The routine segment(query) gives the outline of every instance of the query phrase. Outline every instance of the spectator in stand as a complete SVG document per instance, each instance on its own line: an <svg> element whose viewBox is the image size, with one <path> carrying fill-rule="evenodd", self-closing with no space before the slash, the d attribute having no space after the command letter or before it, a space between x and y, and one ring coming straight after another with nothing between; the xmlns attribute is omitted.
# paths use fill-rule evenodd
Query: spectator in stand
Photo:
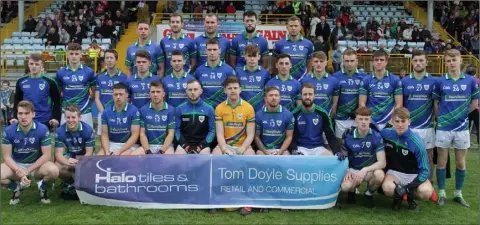
<svg viewBox="0 0 480 225"><path fill-rule="evenodd" d="M412 36L411 42L412 41L417 42L421 41L420 36L420 32L418 27L416 26L414 26L412 32L411 36Z"/></svg>
<svg viewBox="0 0 480 225"><path fill-rule="evenodd" d="M388 53L389 55L390 53L390 51L385 48L387 47L385 43L381 43L379 46L379 49L377 50L382 50Z"/></svg>
<svg viewBox="0 0 480 225"><path fill-rule="evenodd" d="M409 26L404 30L403 31L402 36L402 40L407 41L412 41L412 34L413 30L411 26Z"/></svg>
<svg viewBox="0 0 480 225"><path fill-rule="evenodd" d="M367 47L367 53L369 53L370 54L375 52L375 49L374 51L373 46L369 45Z"/></svg>
<svg viewBox="0 0 480 225"><path fill-rule="evenodd" d="M203 16L202 17L203 11L203 7L201 2L199 1L194 9L195 17L194 15L195 19L196 20L200 20L198 21L202 20Z"/></svg>
<svg viewBox="0 0 480 225"><path fill-rule="evenodd" d="M310 26L309 37L313 38L317 36L316 33L316 28L317 26L321 21L319 17L319 14L317 13L313 13L313 16L310 21Z"/></svg>
<svg viewBox="0 0 480 225"><path fill-rule="evenodd" d="M191 13L193 12L192 1L184 1L183 7L182 8L182 12L185 13Z"/></svg>
<svg viewBox="0 0 480 225"><path fill-rule="evenodd" d="M380 26L377 31L377 35L378 39L377 40L373 39L376 41L381 40L385 40L387 39L385 35L385 29L386 29L384 24L380 25Z"/></svg>
<svg viewBox="0 0 480 225"><path fill-rule="evenodd" d="M103 38L103 35L102 26L100 22L101 21L97 21L96 26L94 29L93 33L91 37L92 38L101 38L99 39Z"/></svg>
<svg viewBox="0 0 480 225"><path fill-rule="evenodd" d="M285 6L282 11L282 14L295 14L294 7L293 9L292 3L291 1L287 1Z"/></svg>
<svg viewBox="0 0 480 225"><path fill-rule="evenodd" d="M97 4L95 10L95 14L98 15L103 15L105 13L105 9L104 5L100 2L98 3Z"/></svg>
<svg viewBox="0 0 480 225"><path fill-rule="evenodd" d="M353 33L353 40L360 41L364 41L366 37L365 36L365 31L362 26L361 24L357 24L356 30Z"/></svg>
<svg viewBox="0 0 480 225"><path fill-rule="evenodd" d="M367 51L364 45L360 45L358 49L357 48L357 53L366 54L367 52Z"/></svg>
<svg viewBox="0 0 480 225"><path fill-rule="evenodd" d="M350 21L347 27L346 27L348 31L352 33L356 30L358 25L360 24L361 25L358 21L356 16L352 14L351 16L350 14Z"/></svg>
<svg viewBox="0 0 480 225"><path fill-rule="evenodd" d="M371 30L375 32L377 31L379 26L378 22L373 19L373 17L369 17L366 25L366 31Z"/></svg>
<svg viewBox="0 0 480 225"><path fill-rule="evenodd" d="M73 37L72 42L76 43L81 44L83 37L84 39L84 34L82 30L81 26L77 26L76 29L76 31Z"/></svg>
<svg viewBox="0 0 480 225"><path fill-rule="evenodd" d="M449 17L449 19L445 21L445 25L444 23L443 26L450 35L455 37L456 33L457 26L456 19L455 19L453 14L452 13Z"/></svg>
<svg viewBox="0 0 480 225"><path fill-rule="evenodd" d="M402 79L406 76L407 73L405 69L401 69L400 73L399 74L399 78Z"/></svg>
<svg viewBox="0 0 480 225"><path fill-rule="evenodd" d="M468 48L470 44L470 41L474 34L473 33L473 32L470 27L466 27L465 31L462 32L461 35L460 41L462 42L462 45Z"/></svg>
<svg viewBox="0 0 480 225"><path fill-rule="evenodd" d="M45 24L47 31L51 31L49 30L53 27L54 29L55 27L53 24L52 20L49 18L48 17L45 21Z"/></svg>
<svg viewBox="0 0 480 225"><path fill-rule="evenodd" d="M233 3L234 2L230 2L226 7L226 13L229 14L234 14L236 13L236 9Z"/></svg>
<svg viewBox="0 0 480 225"><path fill-rule="evenodd" d="M479 53L480 45L479 35L478 33L476 34L472 37L470 41L470 45L471 53L475 55L476 55L477 59L479 57L480 51Z"/></svg>
<svg viewBox="0 0 480 225"><path fill-rule="evenodd" d="M103 38L116 39L116 37L113 32L115 31L115 29L111 20L107 20L103 25L101 29L102 30L102 34L101 32Z"/></svg>
<svg viewBox="0 0 480 225"><path fill-rule="evenodd" d="M371 41L378 40L378 36L377 31L378 30L368 29L367 28L366 33L365 39L368 41Z"/></svg>
<svg viewBox="0 0 480 225"><path fill-rule="evenodd" d="M87 20L87 21L91 26L96 24L96 19L93 11L91 10L89 10L86 16L85 16Z"/></svg>
<svg viewBox="0 0 480 225"><path fill-rule="evenodd" d="M330 38L331 44L332 46L340 40L345 40L347 33L346 29L342 26L341 22L337 22L336 25L336 26L332 31Z"/></svg>
<svg viewBox="0 0 480 225"><path fill-rule="evenodd" d="M412 53L409 49L409 48L408 44L405 44L403 48L400 52L402 54L411 54Z"/></svg>
<svg viewBox="0 0 480 225"><path fill-rule="evenodd" d="M401 45L397 44L396 43L394 47L391 51L391 54L400 54L402 49L401 50Z"/></svg>
<svg viewBox="0 0 480 225"><path fill-rule="evenodd" d="M96 40L92 40L92 42L89 47L86 51L87 55L92 59L96 58L101 57L102 51L102 49L98 44Z"/></svg>
<svg viewBox="0 0 480 225"><path fill-rule="evenodd" d="M348 13L343 13L341 16L337 17L335 21L336 23L340 22L341 23L343 27L347 27L350 21L350 17Z"/></svg>
<svg viewBox="0 0 480 225"><path fill-rule="evenodd" d="M317 24L316 31L316 36L322 36L323 38L326 42L329 40L330 34L330 28L328 23L326 23L326 19L325 16L321 16L320 18L320 22L321 23Z"/></svg>
<svg viewBox="0 0 480 225"><path fill-rule="evenodd" d="M61 30L59 34L59 44L63 45L67 45L70 41L70 36L68 32L67 32L65 28L61 28Z"/></svg>
<svg viewBox="0 0 480 225"><path fill-rule="evenodd" d="M402 32L403 32L403 30L407 28L409 26L406 22L405 18L401 18L400 22L397 22L399 23L396 25L400 27Z"/></svg>
<svg viewBox="0 0 480 225"><path fill-rule="evenodd" d="M44 25L42 20L39 20L39 21L35 29L35 30L37 33L36 38L44 38L47 32L47 29L45 25Z"/></svg>
<svg viewBox="0 0 480 225"><path fill-rule="evenodd" d="M348 2L344 2L340 9L340 12L343 13L351 14L351 10L349 6L348 5L349 3Z"/></svg>
<svg viewBox="0 0 480 225"><path fill-rule="evenodd" d="M60 38L58 33L57 33L55 28L53 27L51 27L48 34L47 35L45 46L53 46L59 44L59 42Z"/></svg>
<svg viewBox="0 0 480 225"><path fill-rule="evenodd" d="M72 37L74 36L76 32L76 28L72 21L73 20L68 19L65 28L69 34L71 38Z"/></svg>
<svg viewBox="0 0 480 225"><path fill-rule="evenodd" d="M426 28L423 28L419 35L420 41L425 41L426 39L430 39L432 38L431 35L430 31Z"/></svg>
<svg viewBox="0 0 480 225"><path fill-rule="evenodd" d="M114 25L116 26L120 26L125 28L127 23L128 23L128 18L123 15L120 10L117 10L112 20Z"/></svg>
<svg viewBox="0 0 480 225"><path fill-rule="evenodd" d="M314 42L314 47L315 51L321 51L325 53L328 57L329 45L327 42L325 42L322 36L317 37Z"/></svg>
<svg viewBox="0 0 480 225"><path fill-rule="evenodd" d="M21 31L26 32L34 32L36 27L37 23L33 18L32 15L29 15L28 19L25 21L24 25L25 25L23 30Z"/></svg>
<svg viewBox="0 0 480 225"><path fill-rule="evenodd" d="M336 72L340 70L340 66L342 61L342 53L338 44L335 44L335 49L332 53L331 58L332 56L332 62L334 70L334 72Z"/></svg>

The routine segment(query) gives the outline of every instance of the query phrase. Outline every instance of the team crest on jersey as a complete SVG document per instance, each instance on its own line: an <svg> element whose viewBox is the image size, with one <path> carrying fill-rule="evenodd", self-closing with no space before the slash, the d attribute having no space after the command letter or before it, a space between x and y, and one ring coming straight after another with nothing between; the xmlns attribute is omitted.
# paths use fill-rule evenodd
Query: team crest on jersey
<svg viewBox="0 0 480 225"><path fill-rule="evenodd" d="M461 88L464 92L466 89L466 85L461 85Z"/></svg>
<svg viewBox="0 0 480 225"><path fill-rule="evenodd" d="M356 85L359 85L360 84L360 80L355 80Z"/></svg>
<svg viewBox="0 0 480 225"><path fill-rule="evenodd" d="M259 82L261 81L261 76L256 76L256 81Z"/></svg>
<svg viewBox="0 0 480 225"><path fill-rule="evenodd" d="M371 146L371 142L366 142L365 144L367 148L370 148Z"/></svg>
<svg viewBox="0 0 480 225"><path fill-rule="evenodd" d="M124 117L122 120L123 123L126 123L127 121L127 117Z"/></svg>
<svg viewBox="0 0 480 225"><path fill-rule="evenodd" d="M187 87L187 83L183 83L182 86L184 89Z"/></svg>
<svg viewBox="0 0 480 225"><path fill-rule="evenodd" d="M389 88L389 83L384 83L384 87L387 88Z"/></svg>
<svg viewBox="0 0 480 225"><path fill-rule="evenodd" d="M31 137L33 138L29 138L29 141L32 145L35 141L35 137Z"/></svg>
<svg viewBox="0 0 480 225"><path fill-rule="evenodd" d="M219 79L221 78L222 74L223 73L218 73L216 74Z"/></svg>
<svg viewBox="0 0 480 225"><path fill-rule="evenodd" d="M83 81L83 76L80 76L78 77L79 81Z"/></svg>
<svg viewBox="0 0 480 225"><path fill-rule="evenodd" d="M324 90L328 89L329 84L328 86L328 84L323 84L323 89L326 89Z"/></svg>
<svg viewBox="0 0 480 225"><path fill-rule="evenodd" d="M243 113L238 113L237 115L238 119L242 119L243 117Z"/></svg>
<svg viewBox="0 0 480 225"><path fill-rule="evenodd" d="M303 48L305 47L300 45L299 48L301 50L305 49Z"/></svg>
<svg viewBox="0 0 480 225"><path fill-rule="evenodd" d="M316 118L312 120L313 124L316 125L318 124L319 120L320 119Z"/></svg>
<svg viewBox="0 0 480 225"><path fill-rule="evenodd" d="M42 90L45 88L45 84L39 84L39 89Z"/></svg>
<svg viewBox="0 0 480 225"><path fill-rule="evenodd" d="M167 119L167 115L162 115L162 117L161 117L163 121L166 121Z"/></svg>
<svg viewBox="0 0 480 225"><path fill-rule="evenodd" d="M427 90L429 90L429 85L424 85L424 89Z"/></svg>
<svg viewBox="0 0 480 225"><path fill-rule="evenodd" d="M78 143L82 144L80 143L82 143L82 138L78 138Z"/></svg>
<svg viewBox="0 0 480 225"><path fill-rule="evenodd" d="M292 86L287 86L287 90L290 91L292 91Z"/></svg>
<svg viewBox="0 0 480 225"><path fill-rule="evenodd" d="M281 120L276 120L276 122L277 126L281 126L282 122Z"/></svg>
<svg viewBox="0 0 480 225"><path fill-rule="evenodd" d="M205 116L199 116L199 120L202 124L204 122L205 118Z"/></svg>
<svg viewBox="0 0 480 225"><path fill-rule="evenodd" d="M184 44L179 44L179 46L178 44L179 48L183 48L184 46Z"/></svg>
<svg viewBox="0 0 480 225"><path fill-rule="evenodd" d="M408 155L408 150L402 149L402 153L404 156Z"/></svg>

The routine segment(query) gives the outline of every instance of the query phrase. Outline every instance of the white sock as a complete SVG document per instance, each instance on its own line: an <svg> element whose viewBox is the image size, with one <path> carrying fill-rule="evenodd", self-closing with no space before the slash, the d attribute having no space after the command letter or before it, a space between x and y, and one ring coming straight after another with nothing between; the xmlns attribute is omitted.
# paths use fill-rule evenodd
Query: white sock
<svg viewBox="0 0 480 225"><path fill-rule="evenodd" d="M462 197L462 191L460 190L455 190L455 192L454 196L457 197Z"/></svg>
<svg viewBox="0 0 480 225"><path fill-rule="evenodd" d="M439 196L446 196L445 190L444 189L440 189L439 192Z"/></svg>
<svg viewBox="0 0 480 225"><path fill-rule="evenodd" d="M374 193L370 192L370 190L367 190L365 193L365 195L369 196L373 196L371 195Z"/></svg>

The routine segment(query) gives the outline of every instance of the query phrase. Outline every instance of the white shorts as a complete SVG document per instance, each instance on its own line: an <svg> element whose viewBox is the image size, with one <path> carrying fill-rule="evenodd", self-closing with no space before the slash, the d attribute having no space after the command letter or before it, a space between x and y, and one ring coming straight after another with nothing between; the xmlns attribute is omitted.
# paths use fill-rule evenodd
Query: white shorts
<svg viewBox="0 0 480 225"><path fill-rule="evenodd" d="M403 186L408 184L412 182L418 175L419 174L408 174L389 169L386 174L386 175L390 175L395 177L399 182L399 184Z"/></svg>
<svg viewBox="0 0 480 225"><path fill-rule="evenodd" d="M125 143L110 142L109 147L109 152L117 152ZM138 144L135 144L128 149L130 150L135 150L140 147Z"/></svg>
<svg viewBox="0 0 480 225"><path fill-rule="evenodd" d="M445 131L437 130L436 134L436 138L435 145L436 146L440 148L449 148L453 147L457 149L466 149L470 148L470 134L468 130L462 131Z"/></svg>
<svg viewBox="0 0 480 225"><path fill-rule="evenodd" d="M97 123L97 135L101 136L102 124L101 120L102 112L98 112Z"/></svg>
<svg viewBox="0 0 480 225"><path fill-rule="evenodd" d="M338 138L342 138L343 134L345 131L353 126L357 127L354 120L335 120L335 136Z"/></svg>
<svg viewBox="0 0 480 225"><path fill-rule="evenodd" d="M92 127L92 129L94 128L93 123L93 119L91 111L90 113L82 114L81 115L81 121L86 123ZM60 124L64 124L66 122L65 115L66 114L62 113L61 121Z"/></svg>
<svg viewBox="0 0 480 225"><path fill-rule="evenodd" d="M155 154L159 153L162 148L163 145L149 145L150 147L150 151ZM174 148L173 145L170 145L167 151L170 150L171 154L172 153L174 152Z"/></svg>
<svg viewBox="0 0 480 225"><path fill-rule="evenodd" d="M412 129L412 131L418 135L423 141L425 145L426 149L433 149L435 146L435 132L434 128L427 128L425 129Z"/></svg>
<svg viewBox="0 0 480 225"><path fill-rule="evenodd" d="M321 146L320 147L312 148L298 147L297 151L300 152L304 155L308 155L315 156L321 155L325 152L328 151L325 147Z"/></svg>
<svg viewBox="0 0 480 225"><path fill-rule="evenodd" d="M356 169L349 168L348 170L353 174L358 174L356 173L360 172L360 170L356 170ZM366 180L368 173L365 173L365 175L362 181L366 181Z"/></svg>

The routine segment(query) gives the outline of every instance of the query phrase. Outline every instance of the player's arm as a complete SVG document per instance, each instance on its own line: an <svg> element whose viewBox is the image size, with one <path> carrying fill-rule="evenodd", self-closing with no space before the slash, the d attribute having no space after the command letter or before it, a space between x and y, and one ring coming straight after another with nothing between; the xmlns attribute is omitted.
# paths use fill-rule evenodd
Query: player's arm
<svg viewBox="0 0 480 225"><path fill-rule="evenodd" d="M165 67L164 66L164 62L162 61L157 63L158 67L157 75L159 78L163 78L164 74Z"/></svg>
<svg viewBox="0 0 480 225"><path fill-rule="evenodd" d="M470 108L469 113L474 111L477 110L478 103L478 99L473 99L473 97L470 104Z"/></svg>
<svg viewBox="0 0 480 225"><path fill-rule="evenodd" d="M398 108L403 107L403 90L402 83L399 79L395 84L394 95L395 105L395 109Z"/></svg>
<svg viewBox="0 0 480 225"><path fill-rule="evenodd" d="M58 133L56 134L55 143L55 147L54 154L55 162L57 162L63 165L69 165L68 159L64 156L65 147L64 138L58 135Z"/></svg>
<svg viewBox="0 0 480 225"><path fill-rule="evenodd" d="M149 149L150 149L150 147L146 133L145 127L142 126L140 129L140 142L142 146L142 147L145 151Z"/></svg>
<svg viewBox="0 0 480 225"><path fill-rule="evenodd" d="M51 155L51 143L50 134L47 130L40 141L41 146L40 149L42 154L43 155L34 162L36 163L34 163L26 169L26 173L29 174L39 168L45 163L49 161L50 161Z"/></svg>
<svg viewBox="0 0 480 225"><path fill-rule="evenodd" d="M382 142L382 146L377 146L376 152L376 156L377 162L367 167L365 167L361 170L365 170L365 172L371 172L385 168L386 164L386 155L384 149L383 144ZM378 149L382 148L381 149L381 150Z"/></svg>
<svg viewBox="0 0 480 225"><path fill-rule="evenodd" d="M131 127L131 135L126 142L122 146L119 150L118 153L121 154L137 143L139 136L140 130L140 126L137 124L132 124Z"/></svg>
<svg viewBox="0 0 480 225"><path fill-rule="evenodd" d="M324 111L320 111L320 114L322 118L324 126L323 130L327 139L329 145L334 155L335 154L337 153L339 149L337 137L336 139L333 128L332 120L329 118L328 113L327 113Z"/></svg>
<svg viewBox="0 0 480 225"><path fill-rule="evenodd" d="M418 165L419 171L417 176L413 181L406 185L406 188L416 188L426 181L429 177L430 176L429 159L427 154L426 149L423 143L415 143L416 148L413 152L415 156Z"/></svg>
<svg viewBox="0 0 480 225"><path fill-rule="evenodd" d="M196 45L194 41L191 41L189 47L188 47L190 62L190 74L192 74L192 70L193 72L195 67L196 69L197 64L197 50Z"/></svg>
<svg viewBox="0 0 480 225"><path fill-rule="evenodd" d="M285 139L281 146L279 151L279 155L282 155L288 148L291 144L293 139L293 129L291 130L286 130L286 134Z"/></svg>
<svg viewBox="0 0 480 225"><path fill-rule="evenodd" d="M208 132L206 138L205 143L201 143L202 145L205 144L205 147L210 146L216 136L216 128L215 115L213 111L214 110L209 110L208 113Z"/></svg>
<svg viewBox="0 0 480 225"><path fill-rule="evenodd" d="M158 45L157 49L157 53L158 55L155 61L157 64L158 68L157 75L160 79L163 78L165 70L165 65L164 61L165 61L164 53L160 45Z"/></svg>
<svg viewBox="0 0 480 225"><path fill-rule="evenodd" d="M95 92L95 104L99 112L103 112L104 110L104 108L100 100L100 91L97 89Z"/></svg>
<svg viewBox="0 0 480 225"><path fill-rule="evenodd" d="M434 100L434 114L435 118L438 118L439 114L439 105L440 101L438 100Z"/></svg>
<svg viewBox="0 0 480 225"><path fill-rule="evenodd" d="M260 44L261 57L262 65L263 68L268 69L269 53L268 45L268 41L265 40L262 44Z"/></svg>
<svg viewBox="0 0 480 225"><path fill-rule="evenodd" d="M369 85L366 79L363 79L360 84L359 93L359 98L358 107L366 107L368 93L369 87Z"/></svg>
<svg viewBox="0 0 480 225"><path fill-rule="evenodd" d="M184 143L185 145L186 140L182 132L181 131L182 117L182 113L180 108L176 108L176 118L175 135L175 139L178 145L182 147L183 147ZM142 145L143 147L143 142Z"/></svg>
<svg viewBox="0 0 480 225"><path fill-rule="evenodd" d="M469 113L475 111L473 110L477 110L478 104L479 91L479 87L478 87L476 82L472 79L471 89L471 100Z"/></svg>
<svg viewBox="0 0 480 225"><path fill-rule="evenodd" d="M168 129L168 133L166 137L162 146L161 152L166 152L168 148L169 148L173 141L174 137L174 129Z"/></svg>
<svg viewBox="0 0 480 225"><path fill-rule="evenodd" d="M307 65L307 74L311 74L313 69L312 62L313 64L313 55L314 47L312 43L311 45L307 47L308 50L306 58L307 62L306 67Z"/></svg>
<svg viewBox="0 0 480 225"><path fill-rule="evenodd" d="M225 142L224 131L223 122L221 118L219 119L216 118L215 125L216 129L216 133L217 141L219 146L223 153L223 149L227 146L226 140Z"/></svg>
<svg viewBox="0 0 480 225"><path fill-rule="evenodd" d="M311 74L312 72L312 67L313 69L312 64L312 58L308 59L307 60L307 66L306 64L307 68L307 74Z"/></svg>
<svg viewBox="0 0 480 225"><path fill-rule="evenodd" d="M95 97L96 83L96 78L95 73L92 69L92 72L91 70L88 77L89 77L88 85L89 84L90 97L93 98Z"/></svg>
<svg viewBox="0 0 480 225"><path fill-rule="evenodd" d="M103 149L104 153L104 155L110 155L108 154L109 150L109 143L108 126L102 120L101 137L101 148ZM102 116L103 118L103 115Z"/></svg>
<svg viewBox="0 0 480 225"><path fill-rule="evenodd" d="M129 77L133 75L133 65L134 67L133 59L129 56L131 55L129 49L131 47L127 48L125 60L125 66L127 67L127 71L125 71L126 75Z"/></svg>
<svg viewBox="0 0 480 225"><path fill-rule="evenodd" d="M338 104L339 97L338 95L334 95L332 99L332 104L331 108L330 117L333 118L335 116Z"/></svg>
<svg viewBox="0 0 480 225"><path fill-rule="evenodd" d="M58 124L61 120L61 112L62 114L61 105L62 100L61 96L61 92L56 82L52 79L46 78L45 80L48 82L49 86L50 93L50 97L52 101L52 119L53 119L57 120Z"/></svg>
<svg viewBox="0 0 480 225"><path fill-rule="evenodd" d="M260 134L261 135L259 130L257 128L257 132L255 132L255 136L254 140L257 148L258 148L257 150L261 151L266 155L268 155L269 154L261 139L261 138Z"/></svg>
<svg viewBox="0 0 480 225"><path fill-rule="evenodd" d="M15 173L20 168L16 163L11 156L12 152L12 143L10 142L10 138L7 136L5 130L3 133L2 142L1 149L2 147L3 157L4 161L7 166Z"/></svg>
<svg viewBox="0 0 480 225"><path fill-rule="evenodd" d="M248 122L247 123L246 132L247 136L243 143L241 147L242 147L243 151L247 150L251 145L254 139L255 135L255 121L253 120Z"/></svg>

